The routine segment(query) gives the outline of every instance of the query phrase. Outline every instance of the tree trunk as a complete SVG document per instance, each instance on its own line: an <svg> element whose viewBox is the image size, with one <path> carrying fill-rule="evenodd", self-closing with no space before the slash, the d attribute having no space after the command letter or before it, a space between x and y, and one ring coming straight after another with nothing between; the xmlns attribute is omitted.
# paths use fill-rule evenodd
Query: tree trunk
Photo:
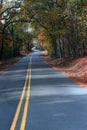
<svg viewBox="0 0 87 130"><path fill-rule="evenodd" d="M85 43L83 42L82 46L83 44L83 55L85 56L86 55L85 48Z"/></svg>
<svg viewBox="0 0 87 130"><path fill-rule="evenodd" d="M13 23L11 29L10 29L9 25L8 27L11 37L13 45L12 43L12 56L14 57L16 52L14 39L14 32Z"/></svg>
<svg viewBox="0 0 87 130"><path fill-rule="evenodd" d="M65 59L65 46L64 39L64 35L62 40L63 48L63 56Z"/></svg>
<svg viewBox="0 0 87 130"><path fill-rule="evenodd" d="M11 32L11 35L13 44L12 49L12 54L14 58L16 52L15 48L14 35L14 29L12 24L12 28L10 32Z"/></svg>
<svg viewBox="0 0 87 130"><path fill-rule="evenodd" d="M4 47L4 38L5 26L3 28L2 35L2 39L1 46L0 57L1 61L3 59L3 55Z"/></svg>
<svg viewBox="0 0 87 130"><path fill-rule="evenodd" d="M55 36L53 36L52 39L52 43L54 50L54 55L56 59L57 57L57 40Z"/></svg>
<svg viewBox="0 0 87 130"><path fill-rule="evenodd" d="M60 39L60 34L58 34L58 40L59 52L59 57L62 58L62 52Z"/></svg>

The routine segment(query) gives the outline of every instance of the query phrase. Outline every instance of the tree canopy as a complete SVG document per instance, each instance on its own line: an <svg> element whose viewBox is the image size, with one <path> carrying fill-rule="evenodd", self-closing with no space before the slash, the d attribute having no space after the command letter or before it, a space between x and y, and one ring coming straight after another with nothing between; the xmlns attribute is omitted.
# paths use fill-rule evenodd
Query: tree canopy
<svg viewBox="0 0 87 130"><path fill-rule="evenodd" d="M78 56L82 56L87 54L86 50L87 48L87 5L86 0L54 0L56 1L48 0L26 0L22 2L18 1L14 2L12 1L9 5L9 3L1 9L1 15L3 14L5 21L4 28L6 28L10 33L10 38L11 36L13 40L15 32L17 33L17 27L18 25L21 31L21 28L23 32L27 31L23 28L24 25L28 25L29 22L34 29L34 37L35 37L41 42L42 46L50 52L52 56L61 58L62 57L71 57L73 58ZM13 47L14 45L14 39L13 41ZM17 35L20 37L20 36L18 33ZM45 42L48 41L50 42Z"/></svg>

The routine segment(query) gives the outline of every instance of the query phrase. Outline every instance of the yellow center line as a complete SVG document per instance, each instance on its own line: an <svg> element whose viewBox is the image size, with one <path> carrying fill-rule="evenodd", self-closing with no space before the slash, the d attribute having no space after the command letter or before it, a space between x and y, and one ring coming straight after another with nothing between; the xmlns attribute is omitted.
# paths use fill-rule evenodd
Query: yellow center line
<svg viewBox="0 0 87 130"><path fill-rule="evenodd" d="M28 83L28 87L26 101L25 103L23 115L20 127L20 130L25 130L25 128L27 116L28 109L30 96L30 91L31 77L31 59L30 62L30 70Z"/></svg>
<svg viewBox="0 0 87 130"><path fill-rule="evenodd" d="M10 129L11 130L15 130L15 129L17 122L20 112L23 101L25 92L26 90L27 80L28 82L29 69L30 63L29 63L27 71L26 79L24 85L20 99L16 112L12 123Z"/></svg>

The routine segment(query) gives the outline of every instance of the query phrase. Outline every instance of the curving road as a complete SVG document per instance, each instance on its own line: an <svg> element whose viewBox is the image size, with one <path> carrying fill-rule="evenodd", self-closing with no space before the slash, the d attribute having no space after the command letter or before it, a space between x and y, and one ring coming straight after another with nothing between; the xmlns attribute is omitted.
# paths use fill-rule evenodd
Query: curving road
<svg viewBox="0 0 87 130"><path fill-rule="evenodd" d="M40 58L40 53L41 52L37 51L23 58L15 65L3 74L0 77L0 130L87 130L87 89L80 86L68 78L63 74L54 70L44 63L42 61Z"/></svg>

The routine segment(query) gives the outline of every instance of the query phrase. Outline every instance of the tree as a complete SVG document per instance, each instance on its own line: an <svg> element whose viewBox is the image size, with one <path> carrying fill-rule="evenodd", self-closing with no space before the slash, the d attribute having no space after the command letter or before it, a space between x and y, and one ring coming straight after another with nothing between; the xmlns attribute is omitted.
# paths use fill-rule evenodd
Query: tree
<svg viewBox="0 0 87 130"><path fill-rule="evenodd" d="M19 2L15 2L15 1L11 3L7 2L3 7L0 13L0 14L2 17L1 16L1 21L5 21L3 22L5 23L1 24L2 29L1 34L2 32L1 37L2 39L1 42L0 46L1 44L0 51L0 59L2 59L4 55L5 52L4 49L6 45L5 44L5 38L7 34L9 38L8 42L10 43L9 40L11 41L12 45L10 48L12 48L9 50L13 53L10 53L14 56L15 56L20 52L16 51L20 49L19 48L21 44L20 42L20 45L19 44L18 40L19 41L21 42L20 38L20 35L17 35L17 28L15 28L18 23L21 23L19 24L20 28L19 26L20 30L21 28L26 21L27 23L26 17L24 18L23 14L22 16L20 9L21 11L21 3ZM26 31L24 30L22 29L22 31ZM8 51L6 54L8 55Z"/></svg>

